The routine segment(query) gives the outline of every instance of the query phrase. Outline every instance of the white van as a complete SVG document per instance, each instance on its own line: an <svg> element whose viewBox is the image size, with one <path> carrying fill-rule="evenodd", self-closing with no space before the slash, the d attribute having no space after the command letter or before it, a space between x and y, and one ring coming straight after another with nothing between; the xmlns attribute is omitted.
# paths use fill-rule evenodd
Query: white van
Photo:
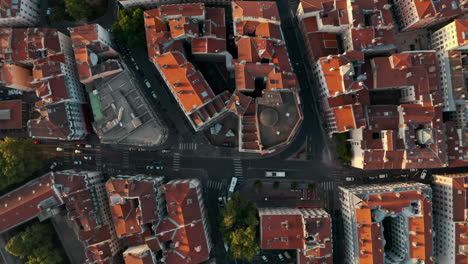
<svg viewBox="0 0 468 264"><path fill-rule="evenodd" d="M265 174L266 177L277 177L281 178L286 177L286 175L284 171L275 171L277 172L271 171L266 171Z"/></svg>
<svg viewBox="0 0 468 264"><path fill-rule="evenodd" d="M146 88L151 88L151 85L148 80L145 80L145 85L148 87Z"/></svg>

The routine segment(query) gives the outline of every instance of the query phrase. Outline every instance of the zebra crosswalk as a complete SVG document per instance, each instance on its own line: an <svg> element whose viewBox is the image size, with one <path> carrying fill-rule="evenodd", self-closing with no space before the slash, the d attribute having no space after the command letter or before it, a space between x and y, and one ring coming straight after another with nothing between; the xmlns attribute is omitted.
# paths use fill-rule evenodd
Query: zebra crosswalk
<svg viewBox="0 0 468 264"><path fill-rule="evenodd" d="M211 189L220 190L223 188L223 184L224 183L220 182L209 180L207 184L207 187Z"/></svg>
<svg viewBox="0 0 468 264"><path fill-rule="evenodd" d="M243 172L242 161L239 159L233 159L234 171L234 176L238 178L238 182L243 181Z"/></svg>
<svg viewBox="0 0 468 264"><path fill-rule="evenodd" d="M97 170L101 171L102 169L102 157L101 146L99 145L97 145L96 148L97 151L96 152L95 158Z"/></svg>
<svg viewBox="0 0 468 264"><path fill-rule="evenodd" d="M122 152L123 157L122 162L123 162L122 166L125 168L129 168L129 152L130 151L126 150Z"/></svg>
<svg viewBox="0 0 468 264"><path fill-rule="evenodd" d="M333 191L334 189L334 182L332 181L327 181L325 182L320 182L319 185L322 190L327 191Z"/></svg>
<svg viewBox="0 0 468 264"><path fill-rule="evenodd" d="M196 143L188 143L180 142L178 148L180 150L191 150L196 151L198 147L198 144Z"/></svg>
<svg viewBox="0 0 468 264"><path fill-rule="evenodd" d="M180 153L174 153L173 160L173 170L175 171L179 171L180 169Z"/></svg>

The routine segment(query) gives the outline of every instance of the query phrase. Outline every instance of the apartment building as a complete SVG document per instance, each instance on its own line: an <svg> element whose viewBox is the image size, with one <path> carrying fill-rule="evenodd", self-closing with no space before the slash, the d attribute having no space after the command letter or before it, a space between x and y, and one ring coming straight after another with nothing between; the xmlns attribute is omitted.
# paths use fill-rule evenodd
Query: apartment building
<svg viewBox="0 0 468 264"><path fill-rule="evenodd" d="M35 26L39 22L40 16L40 0L4 0L0 2L0 27L18 27Z"/></svg>
<svg viewBox="0 0 468 264"><path fill-rule="evenodd" d="M5 195L0 198L4 206L0 212L0 216L3 220L0 228L0 232L4 232L37 217L41 221L60 213L60 206L64 205L65 210L78 240L83 243L85 249L82 260L91 263L115 263L114 258L121 249L121 243L117 238L110 217L109 207L103 181L103 176L100 172L65 170L67 171L51 172L37 179L33 180Z"/></svg>
<svg viewBox="0 0 468 264"><path fill-rule="evenodd" d="M35 104L35 109L41 117L28 122L30 136L34 138L44 138L66 140L82 140L88 135L88 129L85 120L84 106L86 102L83 89L78 77L70 38L56 29L36 28L1 28L0 37L3 43L0 52L0 57L3 61L1 73L2 81L7 87L29 91L35 91L37 96L42 100ZM53 114L57 110L65 112Z"/></svg>
<svg viewBox="0 0 468 264"><path fill-rule="evenodd" d="M433 250L432 201L431 188L427 185L416 183L393 183L389 184L380 184L339 187L339 195L341 203L345 235L344 240L346 253L345 258L345 263L350 264L395 263L421 263L430 264L435 263Z"/></svg>
<svg viewBox="0 0 468 264"><path fill-rule="evenodd" d="M327 212L320 208L308 209L284 208L259 208L260 226L260 241L261 249L266 250L296 250L297 254L297 264L310 264L314 263L333 264L332 249L331 218Z"/></svg>
<svg viewBox="0 0 468 264"><path fill-rule="evenodd" d="M152 177L145 175L119 175L109 180L106 184L106 189L108 193L111 213L117 235L121 239L125 238L128 243L123 255L124 260L126 264L141 263L164 263L169 264L192 263L201 263L208 260L212 246L208 232L207 216L202 197L201 184L198 180L192 179L170 181L164 184L162 177Z"/></svg>
<svg viewBox="0 0 468 264"><path fill-rule="evenodd" d="M451 264L468 263L468 174L450 174L448 175L434 175L433 192L434 229L436 233L434 248L434 253L438 263Z"/></svg>
<svg viewBox="0 0 468 264"><path fill-rule="evenodd" d="M409 31L427 27L444 22L462 13L460 3L460 1L442 0L441 1L435 0L420 0L416 1L410 0L393 0L392 6L401 31Z"/></svg>
<svg viewBox="0 0 468 264"><path fill-rule="evenodd" d="M123 67L118 59L118 52L113 48L110 33L98 24L92 24L71 28L69 28L78 73L81 83L85 84L89 84L98 79L111 76L119 73L123 71Z"/></svg>
<svg viewBox="0 0 468 264"><path fill-rule="evenodd" d="M270 153L289 144L296 134L303 118L298 94L299 88L296 76L292 71L280 26L281 22L275 2L267 1L232 1L234 40L238 53L236 59L227 51L226 26L224 8L207 8L201 3L173 5L163 5L156 9L145 11L145 23L149 57L154 64L195 131L201 131L213 125L231 113L238 116L239 127L238 134L238 148L240 152L263 153ZM236 90L232 93L227 89L219 89L213 80L204 76L207 72L198 71L193 63L202 62L224 62L220 72L227 72L225 79L235 77ZM191 52L196 61L188 62L189 54L185 54L184 44L191 45Z"/></svg>
<svg viewBox="0 0 468 264"><path fill-rule="evenodd" d="M118 1L124 8L139 7L143 7L148 9L151 8L156 8L162 5L176 4L191 3L195 2L207 4L218 5L228 5L233 1L231 0L200 0L198 1L188 0L137 0L118 0Z"/></svg>
<svg viewBox="0 0 468 264"><path fill-rule="evenodd" d="M437 51L437 57L439 66L440 86L442 90L444 111L453 112L453 116L458 128L464 128L468 122L468 91L465 82L466 75L468 75L465 64L467 64L465 58L468 53L468 23L468 19L457 19L431 34L431 44L433 49Z"/></svg>

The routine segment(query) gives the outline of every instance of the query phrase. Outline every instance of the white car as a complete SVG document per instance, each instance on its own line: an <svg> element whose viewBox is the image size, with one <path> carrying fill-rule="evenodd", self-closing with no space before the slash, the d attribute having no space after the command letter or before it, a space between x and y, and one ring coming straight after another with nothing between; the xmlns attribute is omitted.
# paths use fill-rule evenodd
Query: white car
<svg viewBox="0 0 468 264"><path fill-rule="evenodd" d="M280 261L284 261L285 259L281 253L280 254L279 252L278 257L280 260Z"/></svg>
<svg viewBox="0 0 468 264"><path fill-rule="evenodd" d="M424 180L426 178L427 174L427 170L423 170L420 176L420 178Z"/></svg>
<svg viewBox="0 0 468 264"><path fill-rule="evenodd" d="M84 159L87 160L92 160L92 156L85 156Z"/></svg>
<svg viewBox="0 0 468 264"><path fill-rule="evenodd" d="M74 165L81 165L82 163L82 161L74 161Z"/></svg>
<svg viewBox="0 0 468 264"><path fill-rule="evenodd" d="M162 170L165 168L162 166L155 166L155 169L158 170Z"/></svg>
<svg viewBox="0 0 468 264"><path fill-rule="evenodd" d="M261 257L264 262L267 263L268 261L267 257L265 255L261 255L263 256Z"/></svg>
<svg viewBox="0 0 468 264"><path fill-rule="evenodd" d="M154 166L146 166L145 169L152 170L154 169Z"/></svg>
<svg viewBox="0 0 468 264"><path fill-rule="evenodd" d="M63 152L64 150L64 148L57 147L56 150L56 151Z"/></svg>
<svg viewBox="0 0 468 264"><path fill-rule="evenodd" d="M86 144L85 147L88 148L92 148L93 146L89 144Z"/></svg>
<svg viewBox="0 0 468 264"><path fill-rule="evenodd" d="M387 178L388 176L388 174L380 174L379 177L381 179Z"/></svg>
<svg viewBox="0 0 468 264"><path fill-rule="evenodd" d="M52 8L48 8L46 12L47 17L48 16L52 14L51 13Z"/></svg>
<svg viewBox="0 0 468 264"><path fill-rule="evenodd" d="M284 255L289 261L291 259L291 255L286 251L282 253L284 254Z"/></svg>
<svg viewBox="0 0 468 264"><path fill-rule="evenodd" d="M350 182L353 181L354 181L354 177L346 177L346 179L345 177L346 181Z"/></svg>
<svg viewBox="0 0 468 264"><path fill-rule="evenodd" d="M82 151L82 150L75 149L77 150L73 151L78 154L83 152Z"/></svg>

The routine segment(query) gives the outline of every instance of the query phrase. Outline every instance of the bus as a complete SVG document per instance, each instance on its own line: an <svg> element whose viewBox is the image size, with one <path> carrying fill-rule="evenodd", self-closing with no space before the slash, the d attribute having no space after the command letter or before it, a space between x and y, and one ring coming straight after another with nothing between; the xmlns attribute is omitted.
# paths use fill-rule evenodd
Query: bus
<svg viewBox="0 0 468 264"><path fill-rule="evenodd" d="M286 173L283 171L275 171L277 172L271 171L266 171L265 173L265 177L277 177L282 178L286 177Z"/></svg>
<svg viewBox="0 0 468 264"><path fill-rule="evenodd" d="M228 193L229 200L231 195L234 191L237 183L238 178L237 180L237 177L232 177L228 192Z"/></svg>

